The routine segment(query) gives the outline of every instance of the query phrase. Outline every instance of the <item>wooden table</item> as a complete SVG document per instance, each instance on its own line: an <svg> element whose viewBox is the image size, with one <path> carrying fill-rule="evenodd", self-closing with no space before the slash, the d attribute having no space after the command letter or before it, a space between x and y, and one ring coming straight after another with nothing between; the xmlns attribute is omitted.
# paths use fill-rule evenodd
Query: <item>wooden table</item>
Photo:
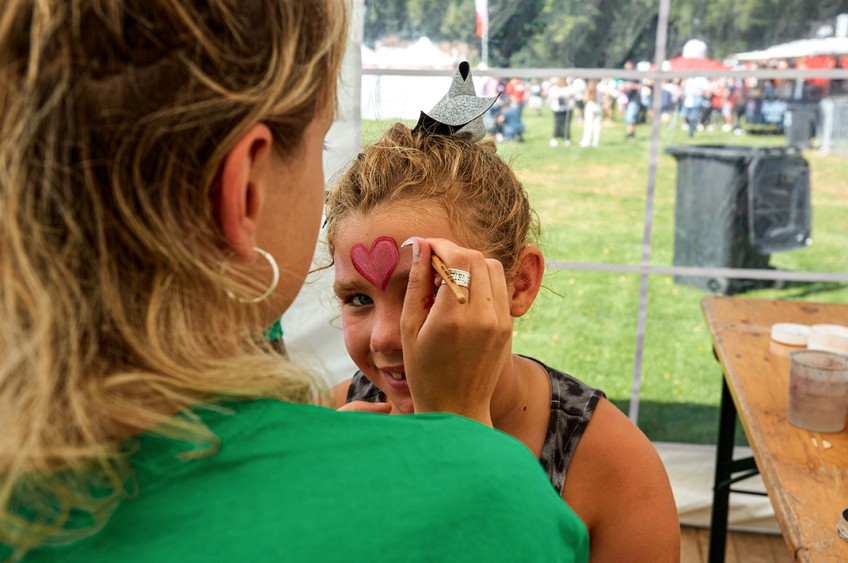
<svg viewBox="0 0 848 563"><path fill-rule="evenodd" d="M743 478L760 471L786 544L798 561L831 561L848 562L848 543L837 535L835 529L842 510L848 507L848 429L838 433L820 433L801 429L790 424L787 419L789 360L788 353L799 348L780 345L770 339L771 324L789 322L811 325L825 323L848 325L848 304L831 304L718 297L708 297L702 300L702 308L713 338L715 353L724 371L720 426L717 453L709 561L724 560L728 499L733 475L741 472ZM737 413L757 463L731 459Z"/></svg>

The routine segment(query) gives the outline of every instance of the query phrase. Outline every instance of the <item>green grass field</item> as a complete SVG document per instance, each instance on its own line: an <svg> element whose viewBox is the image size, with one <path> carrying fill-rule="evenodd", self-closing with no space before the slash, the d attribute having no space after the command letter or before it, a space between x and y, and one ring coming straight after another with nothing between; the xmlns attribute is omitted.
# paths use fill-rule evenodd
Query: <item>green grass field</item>
<svg viewBox="0 0 848 563"><path fill-rule="evenodd" d="M525 143L499 143L498 152L511 163L526 186L542 224L542 248L548 260L638 265L641 259L651 142L651 124L639 125L635 142L626 140L622 122L604 122L598 148L577 147L583 123L572 123L572 146L549 147L553 119L548 111L537 114L527 109ZM536 357L604 390L612 401L627 413L632 390L639 290L639 275L598 272L555 270L546 274L545 287L528 315L515 324L515 351ZM670 276L655 275L650 280L638 424L652 440L715 444L718 423L721 371L712 353L710 337L700 309L700 300L707 294L697 288L675 284ZM810 165L813 212L813 244L803 249L772 254L770 265L782 270L848 273L848 157L824 156L812 150L804 154ZM674 243L674 212L677 163L664 149L668 146L694 144L782 146L786 137L775 135L735 135L719 130L698 132L692 141L685 130L663 126L656 172L651 258L654 265L672 265ZM786 283L782 289L759 289L745 293L747 297L835 302L848 301L848 284ZM365 142L376 138L391 122L362 122Z"/></svg>

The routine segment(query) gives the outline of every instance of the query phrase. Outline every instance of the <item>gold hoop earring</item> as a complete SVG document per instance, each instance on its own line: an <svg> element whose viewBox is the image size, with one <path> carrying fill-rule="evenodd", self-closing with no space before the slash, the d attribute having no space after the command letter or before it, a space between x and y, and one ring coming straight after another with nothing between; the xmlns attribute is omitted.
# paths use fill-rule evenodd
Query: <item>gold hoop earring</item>
<svg viewBox="0 0 848 563"><path fill-rule="evenodd" d="M272 279L267 289L260 295L254 298L250 299L243 298L236 295L229 289L224 289L229 297L245 304L253 304L262 302L272 295L278 286L280 276L278 264L271 254L258 247L253 247L255 251L267 260L271 267L272 271Z"/></svg>

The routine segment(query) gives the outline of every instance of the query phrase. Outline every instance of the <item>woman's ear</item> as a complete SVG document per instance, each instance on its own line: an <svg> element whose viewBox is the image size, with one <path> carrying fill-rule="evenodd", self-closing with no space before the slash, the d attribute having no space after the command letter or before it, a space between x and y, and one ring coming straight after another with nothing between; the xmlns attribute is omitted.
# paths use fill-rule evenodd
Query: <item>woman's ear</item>
<svg viewBox="0 0 848 563"><path fill-rule="evenodd" d="M514 317L520 317L526 313L534 301L540 289L545 269L544 257L538 248L530 246L521 251L519 258L519 266L513 286L511 298L510 315Z"/></svg>
<svg viewBox="0 0 848 563"><path fill-rule="evenodd" d="M272 150L273 136L269 128L263 124L256 124L239 139L222 164L218 189L213 192L213 204L217 220L227 243L237 256L246 260L253 256L256 243L256 222L262 202L265 187L264 180Z"/></svg>

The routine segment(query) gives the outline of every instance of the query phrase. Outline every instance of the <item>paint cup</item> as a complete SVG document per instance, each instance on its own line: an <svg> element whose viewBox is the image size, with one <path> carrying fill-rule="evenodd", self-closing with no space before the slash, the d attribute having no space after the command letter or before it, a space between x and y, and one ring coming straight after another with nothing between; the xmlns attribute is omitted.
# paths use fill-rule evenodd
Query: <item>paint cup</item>
<svg viewBox="0 0 848 563"><path fill-rule="evenodd" d="M807 344L807 348L813 350L821 350L848 355L848 327L839 325L824 324L810 326L810 333Z"/></svg>
<svg viewBox="0 0 848 563"><path fill-rule="evenodd" d="M784 345L795 346L806 346L808 338L810 334L810 326L794 323L777 323L771 326L771 340Z"/></svg>
<svg viewBox="0 0 848 563"><path fill-rule="evenodd" d="M848 415L848 356L825 351L813 350L803 350L790 353L790 363L788 419L793 425L809 430L821 432L839 432L844 429Z"/></svg>

